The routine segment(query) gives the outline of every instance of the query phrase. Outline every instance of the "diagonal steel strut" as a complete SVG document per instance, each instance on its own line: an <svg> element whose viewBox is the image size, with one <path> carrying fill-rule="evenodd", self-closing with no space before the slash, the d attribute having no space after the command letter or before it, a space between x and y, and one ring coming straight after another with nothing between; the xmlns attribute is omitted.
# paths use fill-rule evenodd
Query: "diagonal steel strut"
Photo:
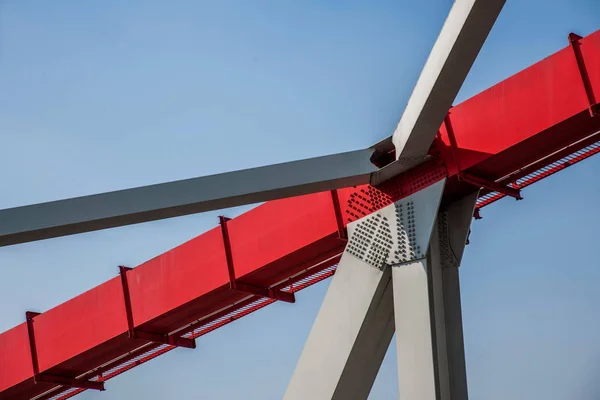
<svg viewBox="0 0 600 400"><path fill-rule="evenodd" d="M378 169L370 160L374 150L370 148L355 151L195 178L87 196L0 210L0 246L10 245L151 221L289 197L370 183L371 177Z"/></svg>
<svg viewBox="0 0 600 400"><path fill-rule="evenodd" d="M424 156L429 149L444 119L505 3L505 0L456 0L430 53L392 138L397 158Z"/></svg>
<svg viewBox="0 0 600 400"><path fill-rule="evenodd" d="M423 159L410 159L400 160L380 169L373 163L373 156L377 149L373 147L366 149L212 175L98 194L0 210L0 247L33 241L152 221L290 197L366 184L377 184L411 168Z"/></svg>

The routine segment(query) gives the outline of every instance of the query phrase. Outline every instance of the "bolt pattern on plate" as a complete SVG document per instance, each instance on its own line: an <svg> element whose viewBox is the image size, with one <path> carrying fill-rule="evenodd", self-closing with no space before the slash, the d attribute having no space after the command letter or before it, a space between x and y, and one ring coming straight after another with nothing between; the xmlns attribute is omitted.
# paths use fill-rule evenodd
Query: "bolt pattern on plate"
<svg viewBox="0 0 600 400"><path fill-rule="evenodd" d="M388 266L401 264L416 260L424 257L424 253L417 241L417 232L415 216L415 203L409 198L395 203L393 207L385 208L358 221L353 230L345 252L378 269L382 269Z"/></svg>
<svg viewBox="0 0 600 400"><path fill-rule="evenodd" d="M356 188L354 192L350 194L345 210L347 222L356 221L381 209L397 201L405 198L443 179L447 176L447 170L441 158L435 158L426 162L375 187L371 185Z"/></svg>

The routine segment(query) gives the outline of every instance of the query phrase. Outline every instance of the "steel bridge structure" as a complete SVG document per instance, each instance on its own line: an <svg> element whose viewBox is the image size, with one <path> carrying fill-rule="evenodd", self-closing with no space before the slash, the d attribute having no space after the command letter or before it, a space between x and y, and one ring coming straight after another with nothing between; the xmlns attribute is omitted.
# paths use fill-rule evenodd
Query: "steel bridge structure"
<svg viewBox="0 0 600 400"><path fill-rule="evenodd" d="M295 303L295 292L334 276L284 399L366 399L394 332L396 336L401 399L467 399L458 271L472 218L480 218L483 208L507 196L521 201L524 188L600 152L600 30L586 37L568 34L564 48L458 105L451 105L505 1L496 0L456 0L393 136L367 149L270 166L47 203L0 210L0 246L5 246L264 201L261 205L233 219L222 217L213 229L134 268L119 265L114 278L44 313L26 312L24 322L0 335L0 399L67 399L87 390L105 390L105 382L178 347L193 349L202 336L277 301Z"/></svg>

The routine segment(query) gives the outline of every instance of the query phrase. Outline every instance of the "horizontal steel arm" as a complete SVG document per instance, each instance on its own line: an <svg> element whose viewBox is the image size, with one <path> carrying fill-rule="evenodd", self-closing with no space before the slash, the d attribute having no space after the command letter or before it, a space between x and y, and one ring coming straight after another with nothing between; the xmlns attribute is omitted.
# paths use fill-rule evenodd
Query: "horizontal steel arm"
<svg viewBox="0 0 600 400"><path fill-rule="evenodd" d="M370 162L374 149L366 149L207 176L81 197L0 210L0 246L4 246L151 221L295 196L370 183L371 175L379 169Z"/></svg>

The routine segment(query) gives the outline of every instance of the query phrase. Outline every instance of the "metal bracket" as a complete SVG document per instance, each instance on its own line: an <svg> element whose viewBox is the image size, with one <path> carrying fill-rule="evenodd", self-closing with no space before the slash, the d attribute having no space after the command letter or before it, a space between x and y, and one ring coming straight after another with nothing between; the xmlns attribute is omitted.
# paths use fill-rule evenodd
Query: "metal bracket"
<svg viewBox="0 0 600 400"><path fill-rule="evenodd" d="M520 193L520 189L515 188L507 185L505 186L478 176L465 172L458 174L459 181L460 180L473 185L479 187L503 194L514 198L517 200L522 200L523 198Z"/></svg>
<svg viewBox="0 0 600 400"><path fill-rule="evenodd" d="M570 33L568 36L568 40L574 54L584 89L588 102L588 109L591 117L600 115L600 111L596 101L590 80L580 47L582 37L574 33Z"/></svg>
<svg viewBox="0 0 600 400"><path fill-rule="evenodd" d="M34 317L40 315L40 313L28 311L26 313L26 319L29 342L33 372L34 383L42 383L59 385L74 388L78 388L105 391L104 383L73 378L46 374L40 374L38 360L34 328Z"/></svg>
<svg viewBox="0 0 600 400"><path fill-rule="evenodd" d="M74 388L87 389L94 390L105 391L104 383L100 382L63 377L45 374L38 374L35 378L35 383L41 383L54 384Z"/></svg>
<svg viewBox="0 0 600 400"><path fill-rule="evenodd" d="M219 220L222 234L229 276L229 284L230 290L254 295L295 304L295 295L292 293L282 291L277 289L261 287L237 281L233 262L233 258L227 223L231 219L224 216L219 216Z"/></svg>
<svg viewBox="0 0 600 400"><path fill-rule="evenodd" d="M338 192L334 189L335 190L331 190L331 195L335 214L338 232L338 236L340 240L347 241L348 237L347 231L344 225L343 217L339 200Z"/></svg>
<svg viewBox="0 0 600 400"><path fill-rule="evenodd" d="M289 292L285 292L277 289L260 287L240 282L235 282L235 287L233 290L240 292L251 294L263 297L286 302L289 303L295 303L295 295Z"/></svg>
<svg viewBox="0 0 600 400"><path fill-rule="evenodd" d="M450 111L444 119L444 123L448 136L451 147L452 156L457 169L457 176L458 180L480 188L484 188L496 192L515 198L517 200L521 200L523 199L520 193L520 189L515 188L507 185L503 185L485 178L466 172L462 171L457 154L458 150L458 146L450 119Z"/></svg>
<svg viewBox="0 0 600 400"><path fill-rule="evenodd" d="M230 285L230 289L235 290L236 283L235 278L235 273L231 248L231 245L228 231L227 222L231 219L224 216L219 216L219 221L221 229L223 240L229 276Z"/></svg>
<svg viewBox="0 0 600 400"><path fill-rule="evenodd" d="M167 344L173 346L194 349L197 347L194 339L186 338L180 336L142 331L142 330L135 328L134 322L127 276L127 271L131 270L131 268L123 266L119 266L121 280L123 291L128 327L128 337L134 339L150 341L150 342L162 344Z"/></svg>
<svg viewBox="0 0 600 400"><path fill-rule="evenodd" d="M194 339L187 338L165 334L154 333L138 330L134 330L134 334L133 338L141 340L146 340L154 343L167 344L172 346L179 347L194 349L196 348L196 344Z"/></svg>

